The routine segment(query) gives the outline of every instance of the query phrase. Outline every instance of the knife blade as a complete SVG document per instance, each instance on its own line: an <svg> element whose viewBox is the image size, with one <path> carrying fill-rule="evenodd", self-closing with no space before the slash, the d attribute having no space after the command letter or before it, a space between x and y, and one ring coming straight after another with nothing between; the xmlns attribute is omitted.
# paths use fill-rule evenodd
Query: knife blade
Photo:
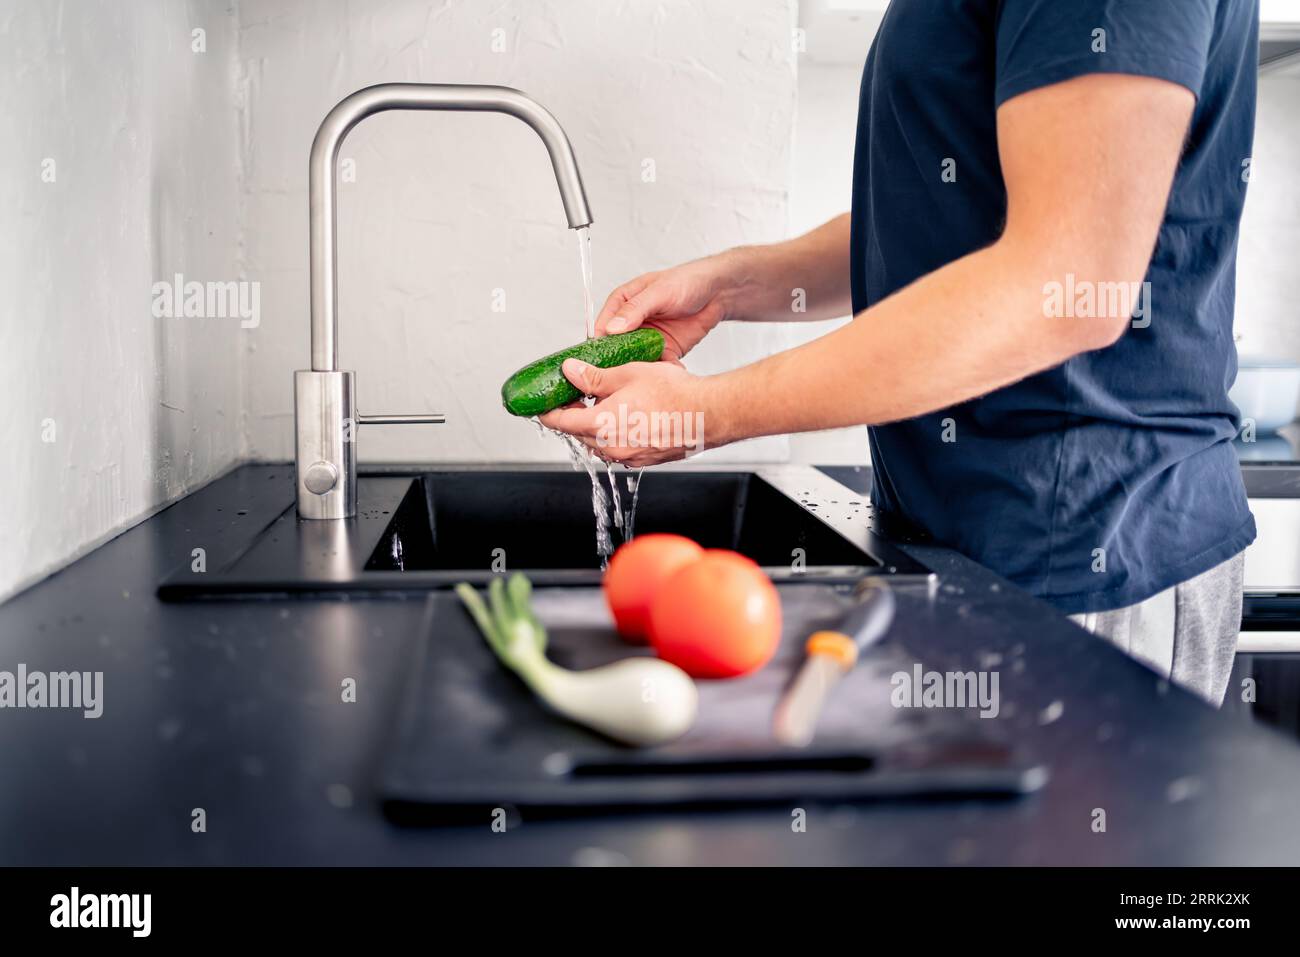
<svg viewBox="0 0 1300 957"><path fill-rule="evenodd" d="M778 742L793 747L805 747L811 742L826 701L833 688L855 665L860 652L879 641L889 629L895 614L895 598L887 583L877 578L864 578L855 589L855 603L841 621L837 629L814 632L805 643L806 657L797 675L779 702L774 715L773 730Z"/></svg>

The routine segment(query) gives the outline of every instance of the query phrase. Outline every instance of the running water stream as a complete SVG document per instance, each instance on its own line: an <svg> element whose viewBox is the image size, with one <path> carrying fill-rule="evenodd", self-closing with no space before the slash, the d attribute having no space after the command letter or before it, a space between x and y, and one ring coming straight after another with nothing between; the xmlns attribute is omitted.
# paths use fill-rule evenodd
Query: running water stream
<svg viewBox="0 0 1300 957"><path fill-rule="evenodd" d="M619 468L605 462L605 470L609 487L608 493L599 477L599 459L581 442L572 436L546 428L534 417L540 436L544 438L549 433L564 441L572 468L576 471L585 471L591 481L592 495L592 509L595 522L596 550L603 571L606 567L609 559L618 545L633 540L635 519L644 467L633 472L625 471L625 487L620 489L617 477Z"/></svg>
<svg viewBox="0 0 1300 957"><path fill-rule="evenodd" d="M584 296L585 336L589 339L595 337L595 307L593 291L593 278L591 248L589 226L582 226L575 231L578 246L580 271L583 283Z"/></svg>
<svg viewBox="0 0 1300 957"><path fill-rule="evenodd" d="M615 548L615 529L620 544L631 540L634 533L635 515L644 469L626 473L626 492L630 499L625 509L617 476L622 467L603 462L609 489L607 493L599 475L600 461L581 441L562 433L556 433L565 443L571 464L575 471L585 471L590 478L592 490L592 508L596 529L596 549L603 571ZM589 227L584 226L576 230L584 298L584 336L589 339L595 337L595 307ZM584 401L590 406L595 401L588 396ZM539 421L538 426L544 436L546 431Z"/></svg>

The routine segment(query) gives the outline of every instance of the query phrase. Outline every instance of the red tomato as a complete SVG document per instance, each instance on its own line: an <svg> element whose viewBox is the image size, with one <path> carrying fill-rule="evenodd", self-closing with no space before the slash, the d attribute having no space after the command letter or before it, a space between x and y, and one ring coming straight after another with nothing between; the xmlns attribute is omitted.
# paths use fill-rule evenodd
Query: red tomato
<svg viewBox="0 0 1300 957"><path fill-rule="evenodd" d="M664 581L686 564L699 560L705 551L691 539L672 534L651 534L638 537L620 547L611 558L603 580L605 596L620 634L629 641L643 643L648 639L649 612L652 599Z"/></svg>
<svg viewBox="0 0 1300 957"><path fill-rule="evenodd" d="M776 588L756 563L734 552L708 549L700 559L679 569L661 586L650 607L650 641L659 656L697 678L725 678L746 674L764 666L776 652L781 635L781 608Z"/></svg>

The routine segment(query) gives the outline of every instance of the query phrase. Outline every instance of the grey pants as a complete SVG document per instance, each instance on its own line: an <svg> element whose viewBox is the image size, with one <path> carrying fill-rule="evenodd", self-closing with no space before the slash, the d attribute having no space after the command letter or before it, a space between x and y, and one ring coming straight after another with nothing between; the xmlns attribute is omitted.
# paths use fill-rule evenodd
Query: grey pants
<svg viewBox="0 0 1300 957"><path fill-rule="evenodd" d="M1125 652L1216 706L1222 703L1233 664L1241 620L1244 558L1243 552L1204 573L1137 604L1117 610L1074 615L1070 618L1093 634L1104 637Z"/></svg>

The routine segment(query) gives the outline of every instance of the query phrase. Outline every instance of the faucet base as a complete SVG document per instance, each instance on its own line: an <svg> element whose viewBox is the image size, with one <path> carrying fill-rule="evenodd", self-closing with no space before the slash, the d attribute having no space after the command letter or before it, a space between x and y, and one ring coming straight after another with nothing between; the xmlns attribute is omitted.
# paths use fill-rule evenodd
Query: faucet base
<svg viewBox="0 0 1300 957"><path fill-rule="evenodd" d="M356 463L355 444L358 419L355 409L355 377L352 371L325 371L301 370L294 373L297 487L297 506L299 517L306 519L336 519L353 517L356 513Z"/></svg>

